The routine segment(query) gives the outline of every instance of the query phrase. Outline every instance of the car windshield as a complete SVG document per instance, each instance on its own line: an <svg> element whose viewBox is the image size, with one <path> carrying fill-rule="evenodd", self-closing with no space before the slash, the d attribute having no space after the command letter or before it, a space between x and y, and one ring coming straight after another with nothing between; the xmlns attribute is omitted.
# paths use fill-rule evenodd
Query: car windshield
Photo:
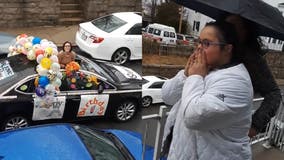
<svg viewBox="0 0 284 160"><path fill-rule="evenodd" d="M112 32L113 31L126 24L127 22L122 20L119 18L113 15L108 15L110 16L106 16L98 19L93 20L92 23L94 25L98 28L108 33Z"/></svg>
<svg viewBox="0 0 284 160"><path fill-rule="evenodd" d="M119 150L111 139L107 137L107 135L102 132L97 131L86 128L88 127L78 126L77 125L73 127L76 131L79 136L87 148L92 157L96 160L103 160L107 159L114 160L123 160L127 159L125 157L120 150Z"/></svg>
<svg viewBox="0 0 284 160"><path fill-rule="evenodd" d="M114 79L110 76L109 75L101 66L84 57L78 55L77 58L78 56L78 60L81 67L81 69L91 72L95 73L108 79L112 80Z"/></svg>

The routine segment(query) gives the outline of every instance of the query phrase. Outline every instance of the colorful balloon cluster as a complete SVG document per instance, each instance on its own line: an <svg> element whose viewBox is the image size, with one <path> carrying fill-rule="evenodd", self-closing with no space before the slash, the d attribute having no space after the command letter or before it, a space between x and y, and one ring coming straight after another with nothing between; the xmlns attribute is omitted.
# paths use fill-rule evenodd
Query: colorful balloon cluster
<svg viewBox="0 0 284 160"><path fill-rule="evenodd" d="M20 54L25 54L29 60L35 60L37 56L42 55L52 55L50 54L57 55L58 53L57 47L53 42L46 40L48 39L42 39L38 37L29 36L26 34L21 34L16 37L16 42L15 44L10 46L9 48L9 52L8 57Z"/></svg>
<svg viewBox="0 0 284 160"><path fill-rule="evenodd" d="M54 43L45 39L42 39L38 37L29 36L26 34L22 34L16 37L16 43L8 48L10 52L7 56L12 56L20 54L26 55L28 60L36 60L38 63L36 70L38 74L38 77L36 77L34 84L36 87L35 92L37 97L35 98L40 98L43 104L41 106L52 103L55 96L59 91L59 88L61 84L62 74L60 71L60 67L57 56L58 52L57 47Z"/></svg>

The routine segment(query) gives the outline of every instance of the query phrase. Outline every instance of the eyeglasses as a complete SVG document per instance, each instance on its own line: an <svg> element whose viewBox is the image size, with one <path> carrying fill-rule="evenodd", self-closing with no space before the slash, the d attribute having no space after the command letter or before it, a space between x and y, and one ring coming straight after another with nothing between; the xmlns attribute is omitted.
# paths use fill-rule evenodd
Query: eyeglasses
<svg viewBox="0 0 284 160"><path fill-rule="evenodd" d="M63 47L72 47L70 45L66 45Z"/></svg>
<svg viewBox="0 0 284 160"><path fill-rule="evenodd" d="M200 43L202 47L206 49L211 45L220 45L218 46L226 45L226 43L220 42L216 42L210 41L206 39L204 40L198 39L194 41L195 46L198 46Z"/></svg>

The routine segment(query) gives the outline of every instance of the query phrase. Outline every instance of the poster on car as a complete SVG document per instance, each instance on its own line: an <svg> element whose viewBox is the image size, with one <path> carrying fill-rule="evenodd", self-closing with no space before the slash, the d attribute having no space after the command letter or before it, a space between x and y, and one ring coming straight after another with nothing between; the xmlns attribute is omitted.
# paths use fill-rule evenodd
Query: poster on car
<svg viewBox="0 0 284 160"><path fill-rule="evenodd" d="M13 75L14 75L14 73L8 61L3 61L5 62L0 62L0 80L4 79Z"/></svg>
<svg viewBox="0 0 284 160"><path fill-rule="evenodd" d="M66 97L64 96L57 97L51 96L49 97L45 97L43 101L43 99L38 97L34 98L34 107L32 120L38 120L55 119L61 119L63 116L64 111L65 107Z"/></svg>
<svg viewBox="0 0 284 160"><path fill-rule="evenodd" d="M81 100L79 108L77 115L78 117L93 116L102 116L104 115L107 108L108 103L109 99L109 95L105 95L99 94L101 95L83 95L81 96Z"/></svg>

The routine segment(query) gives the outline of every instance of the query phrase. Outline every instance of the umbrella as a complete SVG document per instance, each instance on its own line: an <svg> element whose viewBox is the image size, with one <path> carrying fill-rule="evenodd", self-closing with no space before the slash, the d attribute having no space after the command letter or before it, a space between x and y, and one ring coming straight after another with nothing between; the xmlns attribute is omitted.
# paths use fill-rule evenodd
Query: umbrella
<svg viewBox="0 0 284 160"><path fill-rule="evenodd" d="M184 6L197 11L210 17L214 19L219 19L223 15L227 13L236 14L253 22L256 24L256 30L259 36L263 36L272 37L278 39L284 40L284 18L281 12L276 8L260 0L172 0L177 3Z"/></svg>

